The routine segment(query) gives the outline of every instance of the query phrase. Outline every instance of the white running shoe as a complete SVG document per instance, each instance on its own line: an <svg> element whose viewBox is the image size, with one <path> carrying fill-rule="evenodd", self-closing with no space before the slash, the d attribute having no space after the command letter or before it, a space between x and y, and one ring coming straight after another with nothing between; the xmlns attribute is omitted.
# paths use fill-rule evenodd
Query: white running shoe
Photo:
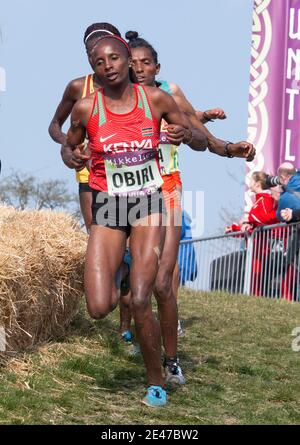
<svg viewBox="0 0 300 445"><path fill-rule="evenodd" d="M181 324L181 322L182 321L178 320L177 335L179 336L183 336L184 334L183 328Z"/></svg>
<svg viewBox="0 0 300 445"><path fill-rule="evenodd" d="M166 361L164 366L166 383L173 384L177 384L182 385L186 383L186 380L184 376L181 367L179 366L179 362L178 360L176 361Z"/></svg>

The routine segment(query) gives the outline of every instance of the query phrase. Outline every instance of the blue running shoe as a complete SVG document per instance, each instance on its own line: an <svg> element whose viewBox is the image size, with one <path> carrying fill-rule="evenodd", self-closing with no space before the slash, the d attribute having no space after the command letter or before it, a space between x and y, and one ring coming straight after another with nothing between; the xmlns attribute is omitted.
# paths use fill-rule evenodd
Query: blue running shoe
<svg viewBox="0 0 300 445"><path fill-rule="evenodd" d="M150 407L160 407L166 405L167 401L167 394L165 390L160 386L151 386L149 387L148 388L147 393L143 400L142 399L142 403Z"/></svg>
<svg viewBox="0 0 300 445"><path fill-rule="evenodd" d="M123 262L128 265L129 270L130 270L132 263L132 258L131 253L129 248L127 248L126 247L125 252L123 259Z"/></svg>
<svg viewBox="0 0 300 445"><path fill-rule="evenodd" d="M128 271L126 275L121 281L120 288L123 295L125 295L129 292L130 288L130 271L132 263L132 258L131 253L129 248L127 248L126 247L125 252L123 259L123 264L124 262L127 266L128 267Z"/></svg>
<svg viewBox="0 0 300 445"><path fill-rule="evenodd" d="M127 343L131 343L133 341L133 337L134 337L132 332L129 330L127 330L122 333L122 339Z"/></svg>

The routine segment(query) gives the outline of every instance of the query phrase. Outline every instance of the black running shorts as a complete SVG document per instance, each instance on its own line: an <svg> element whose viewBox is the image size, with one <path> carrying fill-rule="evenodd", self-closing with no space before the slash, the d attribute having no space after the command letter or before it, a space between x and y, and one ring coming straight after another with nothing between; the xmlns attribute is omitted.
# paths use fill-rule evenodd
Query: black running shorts
<svg viewBox="0 0 300 445"><path fill-rule="evenodd" d="M124 231L129 238L132 225L136 225L136 221L152 214L166 214L166 212L162 190L159 190L151 194L133 197L111 196L104 192L100 192L93 190L92 195L92 225L99 225L118 230Z"/></svg>
<svg viewBox="0 0 300 445"><path fill-rule="evenodd" d="M89 183L83 183L79 182L79 195L83 192L93 192L93 190L89 185Z"/></svg>

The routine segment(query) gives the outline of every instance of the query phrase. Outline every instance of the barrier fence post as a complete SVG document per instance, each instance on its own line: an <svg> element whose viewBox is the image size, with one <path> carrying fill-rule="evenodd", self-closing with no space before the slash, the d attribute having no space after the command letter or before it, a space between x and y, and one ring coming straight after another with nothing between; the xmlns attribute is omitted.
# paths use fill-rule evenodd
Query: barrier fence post
<svg viewBox="0 0 300 445"><path fill-rule="evenodd" d="M251 291L251 278L252 272L253 252L253 238L255 235L255 230L247 239L247 249L245 267L244 291L243 293L246 295L250 295Z"/></svg>

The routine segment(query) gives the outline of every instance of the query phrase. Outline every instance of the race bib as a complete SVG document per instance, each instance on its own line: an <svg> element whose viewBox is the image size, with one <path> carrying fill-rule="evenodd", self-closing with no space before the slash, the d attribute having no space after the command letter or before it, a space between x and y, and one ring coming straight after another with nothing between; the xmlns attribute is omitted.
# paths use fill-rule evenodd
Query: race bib
<svg viewBox="0 0 300 445"><path fill-rule="evenodd" d="M178 154L177 147L170 144L161 144L159 147L159 157L160 171L161 175L165 175L170 174L176 171L179 171L178 158Z"/></svg>
<svg viewBox="0 0 300 445"><path fill-rule="evenodd" d="M108 192L109 195L114 196L136 196L149 194L155 192L163 183L156 158L156 152L148 150L138 150L138 151L122 153L116 153L104 157L104 162L105 166Z"/></svg>
<svg viewBox="0 0 300 445"><path fill-rule="evenodd" d="M160 138L159 153L159 157L160 171L161 175L167 175L179 171L178 156L178 147L169 143L167 137L167 133L168 132L164 131L166 123L164 121L161 127Z"/></svg>

